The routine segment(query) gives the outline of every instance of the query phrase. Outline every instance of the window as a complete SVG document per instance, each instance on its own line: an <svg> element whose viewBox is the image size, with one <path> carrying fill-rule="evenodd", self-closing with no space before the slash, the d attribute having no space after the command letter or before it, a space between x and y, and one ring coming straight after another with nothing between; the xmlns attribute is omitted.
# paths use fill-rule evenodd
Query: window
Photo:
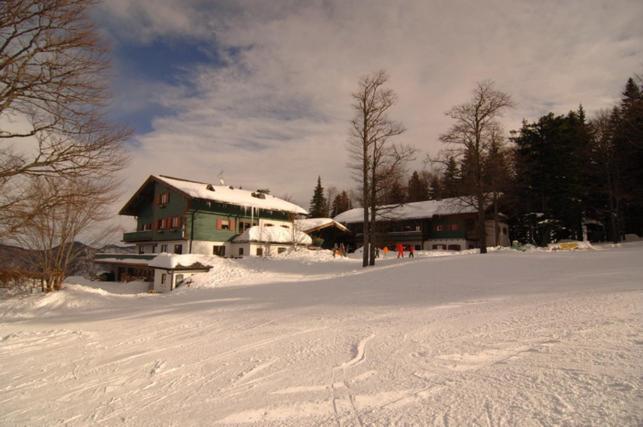
<svg viewBox="0 0 643 427"><path fill-rule="evenodd" d="M167 244L161 244L160 248L160 252L162 253L166 253L167 251Z"/></svg>
<svg viewBox="0 0 643 427"><path fill-rule="evenodd" d="M290 226L288 225L281 225L281 227L286 229L290 229Z"/></svg>
<svg viewBox="0 0 643 427"><path fill-rule="evenodd" d="M448 245L448 250L460 251L461 250L461 246L459 245Z"/></svg>
<svg viewBox="0 0 643 427"><path fill-rule="evenodd" d="M417 244L413 247L415 247L415 250L422 250L422 245Z"/></svg>
<svg viewBox="0 0 643 427"><path fill-rule="evenodd" d="M178 274L180 275L176 275L175 280L175 287L181 286L180 285L183 283L184 279L184 275L182 274Z"/></svg>
<svg viewBox="0 0 643 427"><path fill-rule="evenodd" d="M166 280L166 275L164 272L161 276L161 284L165 284Z"/></svg>
<svg viewBox="0 0 643 427"><path fill-rule="evenodd" d="M270 223L267 223L263 225L266 227L271 227L274 225Z"/></svg>
<svg viewBox="0 0 643 427"><path fill-rule="evenodd" d="M263 256L263 248L256 248L256 256Z"/></svg>
<svg viewBox="0 0 643 427"><path fill-rule="evenodd" d="M508 229L507 231L507 227L503 227L502 230L503 235L507 235Z"/></svg>
<svg viewBox="0 0 643 427"><path fill-rule="evenodd" d="M247 229L248 229L253 225L249 222L251 221L240 221L239 225L240 229L240 230L238 231L243 232Z"/></svg>
<svg viewBox="0 0 643 427"><path fill-rule="evenodd" d="M152 228L152 224L150 223L144 223L142 229L145 231L151 230Z"/></svg>
<svg viewBox="0 0 643 427"><path fill-rule="evenodd" d="M138 249L138 253L140 254L144 254L144 247L143 245L139 245Z"/></svg>
<svg viewBox="0 0 643 427"><path fill-rule="evenodd" d="M157 223L157 228L160 230L168 229L169 227L170 222L169 218L162 218L164 219L159 219Z"/></svg>
<svg viewBox="0 0 643 427"><path fill-rule="evenodd" d="M438 225L436 225L435 230L439 232L444 231L444 225L440 224Z"/></svg>
<svg viewBox="0 0 643 427"><path fill-rule="evenodd" d="M234 221L228 219L224 219L218 218L216 221L216 229L219 230L233 230L234 228Z"/></svg>
<svg viewBox="0 0 643 427"><path fill-rule="evenodd" d="M177 216L171 218L171 228L179 228L181 225L181 217Z"/></svg>
<svg viewBox="0 0 643 427"><path fill-rule="evenodd" d="M213 247L213 255L216 255L221 257L225 257L225 246L221 246L215 245Z"/></svg>
<svg viewBox="0 0 643 427"><path fill-rule="evenodd" d="M169 192L164 192L160 194L159 199L159 205L163 207L164 206L166 206L169 202Z"/></svg>
<svg viewBox="0 0 643 427"><path fill-rule="evenodd" d="M244 250L243 248L239 248L238 253L239 256L243 256L244 254Z"/></svg>
<svg viewBox="0 0 643 427"><path fill-rule="evenodd" d="M182 254L182 244L175 244L174 247L174 253L177 254Z"/></svg>
<svg viewBox="0 0 643 427"><path fill-rule="evenodd" d="M459 229L459 225L457 224L450 224L450 230L453 231L458 231Z"/></svg>
<svg viewBox="0 0 643 427"><path fill-rule="evenodd" d="M278 254L284 253L286 250L286 248L284 247L279 247L278 250Z"/></svg>

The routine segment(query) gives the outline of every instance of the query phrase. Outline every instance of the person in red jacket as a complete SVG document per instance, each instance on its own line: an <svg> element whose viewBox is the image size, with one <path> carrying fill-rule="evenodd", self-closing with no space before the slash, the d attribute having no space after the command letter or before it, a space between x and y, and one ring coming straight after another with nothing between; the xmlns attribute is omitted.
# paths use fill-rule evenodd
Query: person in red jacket
<svg viewBox="0 0 643 427"><path fill-rule="evenodd" d="M414 245L410 244L409 247L409 258L414 258L414 254L415 250Z"/></svg>
<svg viewBox="0 0 643 427"><path fill-rule="evenodd" d="M402 244L400 243L398 243L396 244L397 258L403 258L404 256L404 248Z"/></svg>

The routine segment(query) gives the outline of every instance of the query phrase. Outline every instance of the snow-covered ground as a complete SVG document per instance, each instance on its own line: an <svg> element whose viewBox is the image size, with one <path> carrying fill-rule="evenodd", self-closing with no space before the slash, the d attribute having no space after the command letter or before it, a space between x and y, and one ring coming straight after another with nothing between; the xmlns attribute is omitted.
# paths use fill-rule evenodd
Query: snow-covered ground
<svg viewBox="0 0 643 427"><path fill-rule="evenodd" d="M224 260L190 288L163 295L143 294L144 284L90 286L77 278L61 292L0 301L0 425L205 425L250 423L288 425L641 425L643 421L642 364L643 358L643 242L576 252L498 251L484 256L468 254L381 260L376 267L362 270L358 259L333 258L326 252L266 259Z"/></svg>

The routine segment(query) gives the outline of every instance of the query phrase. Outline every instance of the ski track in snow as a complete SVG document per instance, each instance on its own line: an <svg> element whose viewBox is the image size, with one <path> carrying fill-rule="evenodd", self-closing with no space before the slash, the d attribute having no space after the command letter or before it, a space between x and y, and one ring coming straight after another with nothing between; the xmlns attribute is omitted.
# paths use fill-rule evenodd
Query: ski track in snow
<svg viewBox="0 0 643 427"><path fill-rule="evenodd" d="M383 262L373 269L359 270L353 260L314 262L303 257L290 260L248 260L253 273L243 276L240 265L234 263L236 287L184 289L176 294L143 297L86 291L79 285L52 297L33 296L0 302L0 425L190 425L219 424L364 426L369 425L643 425L643 394L640 375L643 353L643 244L575 253L500 253Z"/></svg>

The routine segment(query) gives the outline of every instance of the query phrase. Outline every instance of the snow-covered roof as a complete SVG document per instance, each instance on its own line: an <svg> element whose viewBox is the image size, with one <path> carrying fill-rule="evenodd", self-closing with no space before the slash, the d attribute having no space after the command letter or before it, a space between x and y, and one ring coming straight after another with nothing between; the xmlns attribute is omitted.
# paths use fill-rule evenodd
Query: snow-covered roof
<svg viewBox="0 0 643 427"><path fill-rule="evenodd" d="M247 190L221 185L216 185L205 183L169 177L161 175L154 175L154 178L167 184L194 198L209 200L241 206L270 210L275 210L295 213L300 214L307 214L306 210L295 204L268 194L262 194L263 198L259 198L252 195L258 193Z"/></svg>
<svg viewBox="0 0 643 427"><path fill-rule="evenodd" d="M284 228L280 226L254 226L247 229L238 236L233 239L234 242L254 242L277 243L295 243L305 245L313 244L311 237L301 231Z"/></svg>
<svg viewBox="0 0 643 427"><path fill-rule="evenodd" d="M207 258L202 255L196 254L179 254L161 253L147 263L151 267L167 269L209 269Z"/></svg>
<svg viewBox="0 0 643 427"><path fill-rule="evenodd" d="M116 256L112 258L106 257L108 258L98 258L93 261L96 263L111 264L115 264L142 265L148 265L149 261L148 259L140 258L117 258ZM113 255L118 255L117 253Z"/></svg>
<svg viewBox="0 0 643 427"><path fill-rule="evenodd" d="M347 232L349 231L345 226L331 218L309 218L307 219L299 219L294 221L297 229L307 233L313 231L331 226L335 226L343 231Z"/></svg>
<svg viewBox="0 0 643 427"><path fill-rule="evenodd" d="M476 213L477 209L458 198L448 198L448 199L413 202L398 206L390 205L382 206L381 210L378 214L378 219L383 220L400 220L424 218L429 218L438 215L446 215L466 213ZM334 218L335 221L343 223L359 223L363 222L363 208L355 208L340 214Z"/></svg>

